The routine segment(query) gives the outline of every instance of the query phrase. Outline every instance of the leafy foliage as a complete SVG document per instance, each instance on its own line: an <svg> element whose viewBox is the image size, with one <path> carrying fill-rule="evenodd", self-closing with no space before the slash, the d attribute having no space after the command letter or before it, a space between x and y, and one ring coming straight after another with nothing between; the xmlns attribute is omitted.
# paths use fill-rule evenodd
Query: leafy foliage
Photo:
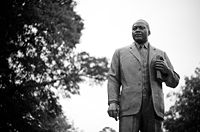
<svg viewBox="0 0 200 132"><path fill-rule="evenodd" d="M99 132L117 132L115 130L109 127L105 127Z"/></svg>
<svg viewBox="0 0 200 132"><path fill-rule="evenodd" d="M79 82L84 81L84 77L88 77L93 79L97 82L101 82L106 79L107 67L107 58L99 58L91 57L87 52L75 53L76 44L78 44L81 36L81 31L83 28L83 23L81 18L74 10L76 3L72 0L2 0L0 3L0 42L1 46L0 51L0 118L0 130L15 131L54 131L54 129L48 125L57 118L63 115L61 106L58 102L58 97L51 89L60 89L64 90L67 97L70 97L70 94L79 94Z"/></svg>
<svg viewBox="0 0 200 132"><path fill-rule="evenodd" d="M200 124L199 126L200 118L200 68L196 68L195 72L195 76L187 77L185 79L185 86L181 87L181 92L179 93L174 93L177 99L174 106L172 106L168 112L166 114L166 119L164 123L165 128L170 132L178 132L182 131L184 132L199 131L200 129Z"/></svg>

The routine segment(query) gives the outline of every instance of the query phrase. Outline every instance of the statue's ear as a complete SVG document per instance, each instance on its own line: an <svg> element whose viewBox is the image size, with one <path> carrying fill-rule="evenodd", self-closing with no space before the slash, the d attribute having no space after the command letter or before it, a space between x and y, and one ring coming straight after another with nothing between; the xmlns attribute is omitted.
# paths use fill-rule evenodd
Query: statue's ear
<svg viewBox="0 0 200 132"><path fill-rule="evenodd" d="M148 31L148 35L152 34L151 33L149 29Z"/></svg>

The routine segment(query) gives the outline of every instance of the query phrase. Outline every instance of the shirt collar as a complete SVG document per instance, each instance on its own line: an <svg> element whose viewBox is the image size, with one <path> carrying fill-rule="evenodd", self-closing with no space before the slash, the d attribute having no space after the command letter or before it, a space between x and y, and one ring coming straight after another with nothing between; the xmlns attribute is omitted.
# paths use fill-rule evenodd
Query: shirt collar
<svg viewBox="0 0 200 132"><path fill-rule="evenodd" d="M141 46L145 48L146 49L148 49L148 41L146 42L142 45L141 45L136 42L135 43L136 46L139 50L141 47Z"/></svg>

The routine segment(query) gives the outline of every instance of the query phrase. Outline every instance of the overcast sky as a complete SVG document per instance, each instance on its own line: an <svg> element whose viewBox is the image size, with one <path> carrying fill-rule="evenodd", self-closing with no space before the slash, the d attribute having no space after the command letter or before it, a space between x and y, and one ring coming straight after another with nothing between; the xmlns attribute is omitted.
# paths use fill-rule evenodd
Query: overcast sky
<svg viewBox="0 0 200 132"><path fill-rule="evenodd" d="M198 0L77 0L77 5L75 9L82 18L85 25L80 42L77 48L80 51L85 51L89 52L91 56L102 57L107 57L110 62L115 49L131 44L133 42L131 34L131 28L133 23L139 19L144 19L149 23L151 32L149 39L150 44L165 51L173 64L175 70L181 77L180 83L176 89L170 89L164 85L165 96L169 91L177 90L180 86L184 85L184 77L192 75L196 67L200 67L200 1ZM65 112L68 118L75 123L74 125L85 132L98 132L107 126L113 128L118 132L118 122L107 116L107 91L106 82L101 86L90 86L87 82L81 85L81 95L74 96L70 99L65 99L61 100ZM173 103L168 100L165 100L166 106L166 110Z"/></svg>

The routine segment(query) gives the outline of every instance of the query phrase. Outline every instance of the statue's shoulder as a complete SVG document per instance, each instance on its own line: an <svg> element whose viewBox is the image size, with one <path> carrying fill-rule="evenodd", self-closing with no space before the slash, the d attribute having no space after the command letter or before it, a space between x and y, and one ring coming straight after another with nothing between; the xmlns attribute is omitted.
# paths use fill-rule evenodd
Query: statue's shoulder
<svg viewBox="0 0 200 132"><path fill-rule="evenodd" d="M154 50L155 52L164 53L164 51L158 48L153 46L150 44L150 48Z"/></svg>
<svg viewBox="0 0 200 132"><path fill-rule="evenodd" d="M127 45L123 47L118 48L117 51L120 52L126 52L130 50L130 46L131 47L134 45L130 44L128 45Z"/></svg>

